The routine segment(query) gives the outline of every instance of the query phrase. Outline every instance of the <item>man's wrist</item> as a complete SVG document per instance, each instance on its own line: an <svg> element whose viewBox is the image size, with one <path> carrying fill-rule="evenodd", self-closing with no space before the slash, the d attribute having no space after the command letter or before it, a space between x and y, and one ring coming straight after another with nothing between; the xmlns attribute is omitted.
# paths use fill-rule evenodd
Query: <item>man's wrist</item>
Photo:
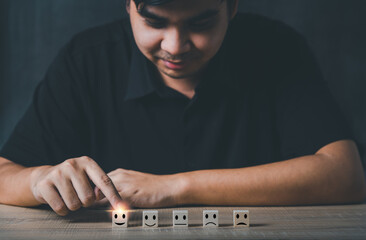
<svg viewBox="0 0 366 240"><path fill-rule="evenodd" d="M190 204L189 200L190 198L190 175L187 173L178 173L180 174L175 174L174 177L176 178L177 188L176 186L175 198L176 205L183 205Z"/></svg>
<svg viewBox="0 0 366 240"><path fill-rule="evenodd" d="M31 195L32 193L33 201L34 201L40 204L44 203L42 202L41 202L35 197L34 193L36 185L40 178L43 173L53 166L45 165L43 166L35 167L27 169L29 172L30 170L29 188Z"/></svg>

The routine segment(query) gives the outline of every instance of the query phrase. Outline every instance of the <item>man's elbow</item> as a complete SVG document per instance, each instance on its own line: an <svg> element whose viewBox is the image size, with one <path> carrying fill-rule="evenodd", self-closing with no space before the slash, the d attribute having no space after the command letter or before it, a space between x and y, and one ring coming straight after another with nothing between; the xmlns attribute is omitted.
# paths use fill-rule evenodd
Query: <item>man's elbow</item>
<svg viewBox="0 0 366 240"><path fill-rule="evenodd" d="M339 196L340 202L347 203L360 203L365 201L366 199L366 184L364 172L363 173L362 169L358 169L357 171L350 175L349 175L347 179L344 179L345 182L348 182L348 184L344 184L342 188L340 189L339 190Z"/></svg>
<svg viewBox="0 0 366 240"><path fill-rule="evenodd" d="M366 201L366 182L365 175L358 149L354 141L348 140L342 140L329 144L318 151L318 154L320 154L328 160L329 165L326 166L327 171L330 182L328 182L327 187L329 191L324 191L323 194L330 194L327 199L332 201L334 203L357 203Z"/></svg>
<svg viewBox="0 0 366 240"><path fill-rule="evenodd" d="M366 200L366 183L364 179L364 183L361 191L360 197L360 201L363 202Z"/></svg>
<svg viewBox="0 0 366 240"><path fill-rule="evenodd" d="M364 202L366 199L366 185L365 176L362 172L361 176L359 176L357 180L356 178L355 181L353 188L353 194L351 193L352 196L354 200L353 202Z"/></svg>

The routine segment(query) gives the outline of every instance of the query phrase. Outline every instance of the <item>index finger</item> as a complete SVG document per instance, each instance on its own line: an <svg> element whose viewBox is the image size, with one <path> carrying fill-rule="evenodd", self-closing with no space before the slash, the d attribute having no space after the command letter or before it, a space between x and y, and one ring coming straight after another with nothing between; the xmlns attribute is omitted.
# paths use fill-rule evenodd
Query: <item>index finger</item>
<svg viewBox="0 0 366 240"><path fill-rule="evenodd" d="M102 170L96 162L92 161L89 161L92 163L87 164L85 168L85 170L88 176L91 180L102 192L111 204L114 209L119 209L123 207L123 201L121 197L115 187L112 181L108 175Z"/></svg>

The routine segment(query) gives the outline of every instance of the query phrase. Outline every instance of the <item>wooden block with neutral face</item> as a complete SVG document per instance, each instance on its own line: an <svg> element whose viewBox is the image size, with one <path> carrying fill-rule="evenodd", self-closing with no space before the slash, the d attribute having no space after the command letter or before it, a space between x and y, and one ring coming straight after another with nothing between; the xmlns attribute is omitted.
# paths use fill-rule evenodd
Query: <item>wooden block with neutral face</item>
<svg viewBox="0 0 366 240"><path fill-rule="evenodd" d="M112 227L115 228L127 228L128 224L128 215L127 211L117 210L112 212Z"/></svg>
<svg viewBox="0 0 366 240"><path fill-rule="evenodd" d="M219 214L218 210L203 210L203 227L208 228L213 227L217 227L219 226L218 217L219 219Z"/></svg>
<svg viewBox="0 0 366 240"><path fill-rule="evenodd" d="M249 211L247 210L233 210L233 221L234 227L249 227L250 225L249 215Z"/></svg>
<svg viewBox="0 0 366 240"><path fill-rule="evenodd" d="M188 210L173 210L173 227L188 227Z"/></svg>
<svg viewBox="0 0 366 240"><path fill-rule="evenodd" d="M158 211L156 210L151 210L147 211L143 211L143 227L152 228L157 228L158 226Z"/></svg>

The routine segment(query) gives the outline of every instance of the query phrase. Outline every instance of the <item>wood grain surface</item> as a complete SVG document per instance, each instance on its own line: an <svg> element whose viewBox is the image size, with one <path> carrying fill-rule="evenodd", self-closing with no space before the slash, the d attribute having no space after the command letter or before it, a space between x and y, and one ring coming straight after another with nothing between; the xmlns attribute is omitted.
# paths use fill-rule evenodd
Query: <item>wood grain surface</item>
<svg viewBox="0 0 366 240"><path fill-rule="evenodd" d="M95 239L366 239L366 203L357 205L317 206L285 207L237 207L181 208L189 210L189 229L178 229L172 228L172 208L164 209L159 209L159 229L148 229L142 228L142 210L132 210L129 221L131 226L124 230L111 228L111 209L82 209L72 213L65 217L58 216L47 207L27 208L0 205L0 240L23 239L86 239L90 240ZM202 209L218 209L220 227L216 229L202 229ZM232 220L232 209L250 209L250 228L234 228Z"/></svg>

